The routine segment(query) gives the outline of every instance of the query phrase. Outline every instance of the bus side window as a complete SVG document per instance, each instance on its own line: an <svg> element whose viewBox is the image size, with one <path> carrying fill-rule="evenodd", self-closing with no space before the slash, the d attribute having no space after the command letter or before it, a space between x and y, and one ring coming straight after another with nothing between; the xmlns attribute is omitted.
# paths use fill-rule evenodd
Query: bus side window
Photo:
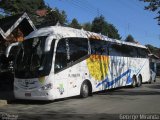
<svg viewBox="0 0 160 120"><path fill-rule="evenodd" d="M61 70L65 67L67 66L67 55L66 51L67 53L66 48L66 40L65 39L61 39L58 43L56 52L55 65L55 73L59 72Z"/></svg>
<svg viewBox="0 0 160 120"><path fill-rule="evenodd" d="M107 55L108 57L109 53L109 46L110 46L109 42L105 41L102 41L102 55Z"/></svg>
<svg viewBox="0 0 160 120"><path fill-rule="evenodd" d="M71 62L74 62L82 58L87 55L88 55L88 40L84 38L69 38L69 46L70 60L68 61L69 65Z"/></svg>
<svg viewBox="0 0 160 120"><path fill-rule="evenodd" d="M121 47L122 46L116 43L115 43L111 44L111 45L109 49L110 49L110 55L113 56L122 56Z"/></svg>
<svg viewBox="0 0 160 120"><path fill-rule="evenodd" d="M105 41L101 40L90 39L91 49L91 54L100 55L109 55L109 51L108 46L109 48L109 43Z"/></svg>
<svg viewBox="0 0 160 120"><path fill-rule="evenodd" d="M129 57L138 57L137 50L137 48L136 47L128 46L129 50L130 48L129 53Z"/></svg>
<svg viewBox="0 0 160 120"><path fill-rule="evenodd" d="M126 45L122 45L115 43L111 45L110 50L110 55L112 56L116 56L131 57L137 57L137 51L135 47L130 46Z"/></svg>
<svg viewBox="0 0 160 120"><path fill-rule="evenodd" d="M148 56L147 50L142 48L138 48L138 56L141 58L147 58Z"/></svg>

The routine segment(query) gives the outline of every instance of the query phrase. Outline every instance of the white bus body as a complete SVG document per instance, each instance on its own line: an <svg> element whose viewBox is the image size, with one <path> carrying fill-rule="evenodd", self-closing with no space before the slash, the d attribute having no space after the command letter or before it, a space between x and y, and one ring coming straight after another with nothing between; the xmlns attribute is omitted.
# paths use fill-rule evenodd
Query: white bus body
<svg viewBox="0 0 160 120"><path fill-rule="evenodd" d="M86 97L93 92L124 86L130 85L135 86L135 85L140 86L142 82L148 82L150 78L149 63L148 57L146 55L146 47L141 45L114 40L102 35L82 30L79 30L67 27L54 26L40 29L33 32L25 38L25 42L22 42L20 51L18 52L15 64L14 92L15 98L19 99L42 100L52 100L67 97L79 95Z"/></svg>

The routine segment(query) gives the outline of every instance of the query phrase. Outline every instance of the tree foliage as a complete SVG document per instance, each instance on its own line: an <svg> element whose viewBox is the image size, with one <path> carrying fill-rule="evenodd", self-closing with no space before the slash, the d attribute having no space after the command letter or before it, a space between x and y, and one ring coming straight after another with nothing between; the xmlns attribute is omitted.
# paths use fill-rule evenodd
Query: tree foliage
<svg viewBox="0 0 160 120"><path fill-rule="evenodd" d="M125 40L127 42L133 42L134 44L135 41L132 35L128 35Z"/></svg>
<svg viewBox="0 0 160 120"><path fill-rule="evenodd" d="M105 28L108 23L106 23L105 18L102 16L98 17L96 17L92 22L92 26L91 31L93 32L105 34L104 31L105 33Z"/></svg>
<svg viewBox="0 0 160 120"><path fill-rule="evenodd" d="M107 31L108 29L108 37L111 38L112 38L120 40L121 39L120 34L119 34L117 29L116 28L113 24L109 24L108 27Z"/></svg>
<svg viewBox="0 0 160 120"><path fill-rule="evenodd" d="M149 4L146 6L145 5L145 10L156 11L158 15L155 19L159 20L158 21L158 25L160 25L160 0L141 0L139 1L143 1Z"/></svg>
<svg viewBox="0 0 160 120"><path fill-rule="evenodd" d="M44 0L0 0L0 9L4 9L2 10L8 15L13 15L22 13L27 12L34 24L38 27L43 27L47 26L56 25L58 21L61 25L63 25L67 23L67 16L65 12L66 11L60 11L56 8L53 9L45 4ZM79 29L83 28L84 29L88 31L97 32L95 33L100 33L114 39L121 39L120 35L119 35L118 31L114 25L107 22L103 16L102 15L98 17L95 17L92 23L86 23L82 25L81 25L75 17L73 20L68 25L68 26ZM41 16L42 15L37 15L37 11L40 11L38 10L42 10L42 12L45 12L45 10L47 11L45 15Z"/></svg>
<svg viewBox="0 0 160 120"><path fill-rule="evenodd" d="M34 23L34 24L42 27L51 25L55 25L59 20L59 23L63 25L64 24L66 23L66 19L67 17L64 11L60 12L57 8L53 9L46 5L44 1L45 0L1 0L0 3L0 8L3 9L6 14L11 15L20 14L26 12L30 17ZM42 16L37 15L37 13L35 13L39 10L47 10L47 11L46 15Z"/></svg>
<svg viewBox="0 0 160 120"><path fill-rule="evenodd" d="M92 24L90 22L86 22L88 23L85 23L82 25L83 29L87 31L91 31Z"/></svg>
<svg viewBox="0 0 160 120"><path fill-rule="evenodd" d="M100 33L109 37L110 38L116 39L120 40L121 38L118 32L118 31L113 24L109 24L106 20L105 22L105 18L101 15L100 17L96 17L92 22L91 32L92 31L93 32Z"/></svg>
<svg viewBox="0 0 160 120"><path fill-rule="evenodd" d="M35 16L38 17L36 19L36 21L37 19L36 24L42 26L40 27L49 26L53 26L57 24L58 22L62 25L64 25L67 21L67 16L65 12L66 11L62 11L62 12L57 9L58 8L52 9L49 7L46 9L48 10L47 15L43 16Z"/></svg>
<svg viewBox="0 0 160 120"><path fill-rule="evenodd" d="M77 19L75 17L69 25L69 27L76 28L77 29L81 29L82 28Z"/></svg>
<svg viewBox="0 0 160 120"><path fill-rule="evenodd" d="M0 3L0 8L4 9L5 12L12 15L17 14L23 13L24 11L28 13L31 13L39 9L43 9L47 7L46 6L43 0L1 0Z"/></svg>

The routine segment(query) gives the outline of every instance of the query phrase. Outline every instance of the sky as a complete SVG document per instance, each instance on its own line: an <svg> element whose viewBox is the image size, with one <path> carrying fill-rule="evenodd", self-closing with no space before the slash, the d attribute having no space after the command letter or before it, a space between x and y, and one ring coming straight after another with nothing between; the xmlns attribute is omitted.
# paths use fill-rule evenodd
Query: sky
<svg viewBox="0 0 160 120"><path fill-rule="evenodd" d="M158 25L158 23L154 18L156 17L156 13L145 10L144 9L145 3L138 0L45 0L46 4L47 4L54 9L55 7L59 9L60 11L64 10L66 12L68 21L71 22L72 19L75 18L82 24L88 22L92 22L95 17L102 15L104 16L106 21L112 24L117 28L119 33L122 37L122 41L123 40L130 34L134 37L134 39L143 45L150 44L156 47L160 47L160 25Z"/></svg>

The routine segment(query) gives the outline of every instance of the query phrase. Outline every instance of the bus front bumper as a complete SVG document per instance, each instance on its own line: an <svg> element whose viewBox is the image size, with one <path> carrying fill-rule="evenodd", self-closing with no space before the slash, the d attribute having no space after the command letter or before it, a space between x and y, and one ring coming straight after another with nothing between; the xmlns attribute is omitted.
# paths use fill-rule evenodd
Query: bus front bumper
<svg viewBox="0 0 160 120"><path fill-rule="evenodd" d="M51 96L51 91L37 91L39 90L33 91L21 91L17 90L19 91L15 90L14 91L14 95L15 99L31 100L55 100L55 98L52 94Z"/></svg>

